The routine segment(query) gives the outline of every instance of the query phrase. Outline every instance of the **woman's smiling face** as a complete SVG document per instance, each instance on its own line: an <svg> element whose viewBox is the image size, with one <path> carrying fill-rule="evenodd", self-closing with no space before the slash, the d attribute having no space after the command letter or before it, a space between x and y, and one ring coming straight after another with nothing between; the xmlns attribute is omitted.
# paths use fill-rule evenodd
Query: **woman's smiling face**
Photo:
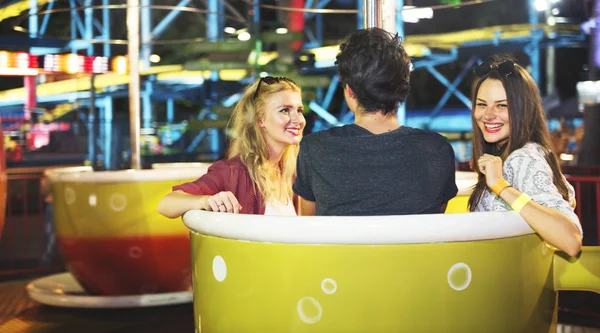
<svg viewBox="0 0 600 333"><path fill-rule="evenodd" d="M481 85L477 93L476 104L473 115L476 122L483 135L485 141L489 143L504 144L508 139L510 134L509 113L507 97L504 87L501 81L493 79L486 79Z"/></svg>

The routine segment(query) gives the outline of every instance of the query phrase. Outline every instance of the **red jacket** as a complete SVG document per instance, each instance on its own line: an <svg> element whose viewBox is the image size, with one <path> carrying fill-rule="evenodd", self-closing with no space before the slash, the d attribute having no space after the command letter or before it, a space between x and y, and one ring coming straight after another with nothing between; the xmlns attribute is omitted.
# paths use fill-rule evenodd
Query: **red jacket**
<svg viewBox="0 0 600 333"><path fill-rule="evenodd" d="M256 193L254 183L249 174L246 166L242 163L240 158L237 156L227 160L216 161L208 170L207 174L192 182L186 183L173 187L173 191L180 190L186 193L196 195L213 195L223 191L231 191L242 207L240 214L265 214L265 205L263 196Z"/></svg>

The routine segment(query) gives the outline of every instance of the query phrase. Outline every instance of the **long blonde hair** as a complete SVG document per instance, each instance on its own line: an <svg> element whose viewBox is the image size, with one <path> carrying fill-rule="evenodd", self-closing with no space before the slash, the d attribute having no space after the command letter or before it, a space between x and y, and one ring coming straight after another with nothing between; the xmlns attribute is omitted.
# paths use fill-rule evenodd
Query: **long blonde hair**
<svg viewBox="0 0 600 333"><path fill-rule="evenodd" d="M269 163L269 149L262 130L258 125L258 120L265 118L266 99L273 94L286 90L301 92L301 88L290 80L283 80L270 84L262 83L255 100L254 96L260 79L246 88L243 95L234 108L228 128L231 137L231 141L227 156L231 158L239 155L241 161L247 168L250 176L259 192L267 202L272 201L287 202L293 195L292 186L296 170L296 162L299 145L291 145L284 149L279 165L274 166Z"/></svg>

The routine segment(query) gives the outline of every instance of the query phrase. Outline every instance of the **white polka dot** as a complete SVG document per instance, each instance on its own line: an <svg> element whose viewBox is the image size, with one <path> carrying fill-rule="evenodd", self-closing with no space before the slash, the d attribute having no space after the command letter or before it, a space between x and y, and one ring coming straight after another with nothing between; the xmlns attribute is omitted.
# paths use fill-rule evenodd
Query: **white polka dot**
<svg viewBox="0 0 600 333"><path fill-rule="evenodd" d="M304 323L310 324L314 324L318 322L321 318L322 314L322 309L316 298L306 296L299 300L297 304L297 311L300 318Z"/></svg>
<svg viewBox="0 0 600 333"><path fill-rule="evenodd" d="M227 274L227 268L226 264L224 260L221 256L215 256L214 260L213 261L213 272L214 276L217 281L221 282L226 278Z"/></svg>
<svg viewBox="0 0 600 333"><path fill-rule="evenodd" d="M329 294L329 295L335 293L337 289L337 284L334 279L329 278L326 278L322 281L321 285L321 289L322 289L324 293Z"/></svg>
<svg viewBox="0 0 600 333"><path fill-rule="evenodd" d="M75 202L76 198L76 196L75 192L72 188L68 187L66 187L64 191L65 198L65 202L69 205L71 205Z"/></svg>
<svg viewBox="0 0 600 333"><path fill-rule="evenodd" d="M143 251L140 247L136 246L132 246L129 250L129 256L132 258L137 259L143 256Z"/></svg>
<svg viewBox="0 0 600 333"><path fill-rule="evenodd" d="M91 194L89 197L89 204L91 207L95 207L97 203L97 198L95 194Z"/></svg>
<svg viewBox="0 0 600 333"><path fill-rule="evenodd" d="M117 193L112 195L109 202L110 206L113 211L118 212L122 211L126 208L127 204L127 200L125 196L122 194Z"/></svg>
<svg viewBox="0 0 600 333"><path fill-rule="evenodd" d="M469 266L464 263L457 263L450 268L448 272L448 277L447 277L449 285L454 289L458 291L461 291L467 288L471 282L472 274Z"/></svg>

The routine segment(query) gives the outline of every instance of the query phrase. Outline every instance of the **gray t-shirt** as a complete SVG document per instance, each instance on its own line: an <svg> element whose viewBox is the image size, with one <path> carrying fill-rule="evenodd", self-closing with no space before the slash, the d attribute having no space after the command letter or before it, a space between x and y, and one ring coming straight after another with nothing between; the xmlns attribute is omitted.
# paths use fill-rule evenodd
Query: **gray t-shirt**
<svg viewBox="0 0 600 333"><path fill-rule="evenodd" d="M553 182L553 172L545 158L546 154L543 147L535 143L527 143L522 147L512 152L503 163L503 177L512 186L521 192L529 195L536 203L562 212L573 221L583 235L581 224L572 206L575 195L572 185L567 182L569 201L564 200ZM474 210L475 212L496 211L509 211L513 209L502 199L486 188L478 204Z"/></svg>
<svg viewBox="0 0 600 333"><path fill-rule="evenodd" d="M402 127L388 133L375 135L356 124L333 128L306 136L301 142L297 165L297 177L293 187L294 192L305 199L316 202L316 215L395 215L440 213L441 206L455 196L457 192L455 181L455 159L453 150L446 138L438 134L408 127Z"/></svg>

